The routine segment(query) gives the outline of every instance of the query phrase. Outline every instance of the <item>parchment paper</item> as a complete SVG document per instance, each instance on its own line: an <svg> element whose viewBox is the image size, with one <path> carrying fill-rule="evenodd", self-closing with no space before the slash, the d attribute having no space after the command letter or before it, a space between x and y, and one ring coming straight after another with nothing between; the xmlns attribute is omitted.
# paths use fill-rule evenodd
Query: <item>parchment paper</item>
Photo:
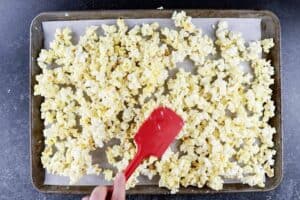
<svg viewBox="0 0 300 200"><path fill-rule="evenodd" d="M261 19L251 18L193 18L192 21L196 27L201 28L204 33L215 39L213 25L216 25L218 21L227 21L229 25L229 29L238 32L242 32L245 41L261 40ZM84 34L86 27L93 25L101 27L101 24L115 24L116 20L114 19L107 19L103 20L91 20L69 21L51 21L43 22L44 42L44 48L49 48L49 44L54 38L55 31L57 28L70 27L73 33L74 42L78 41L79 36ZM175 28L172 19L145 18L143 19L126 19L125 21L128 26L131 27L137 24L157 22L160 24L160 27L164 27ZM79 180L75 185L107 185L112 183L105 181L102 175L98 176L94 175L86 175ZM46 171L44 184L49 185L69 185L69 178L50 174ZM154 179L150 181L145 177L141 176L139 184L144 185L152 185L157 183L158 177L154 177ZM184 67L185 69L189 69L191 67L188 61L180 64L180 67ZM101 160L105 159L105 154L100 152L95 154ZM238 182L239 181L233 180L225 180L226 183ZM248 71L246 66L244 70Z"/></svg>

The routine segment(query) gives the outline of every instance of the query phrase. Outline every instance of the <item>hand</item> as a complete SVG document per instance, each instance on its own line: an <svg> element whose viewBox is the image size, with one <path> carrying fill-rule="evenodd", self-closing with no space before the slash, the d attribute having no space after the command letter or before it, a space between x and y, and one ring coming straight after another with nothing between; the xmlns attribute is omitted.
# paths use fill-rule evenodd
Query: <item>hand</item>
<svg viewBox="0 0 300 200"><path fill-rule="evenodd" d="M111 198L111 200L125 200L125 177L123 173L118 173L115 178L113 186L113 190ZM96 189L95 187L90 196L83 197L82 200L105 200L109 191L108 187L100 186L96 187Z"/></svg>

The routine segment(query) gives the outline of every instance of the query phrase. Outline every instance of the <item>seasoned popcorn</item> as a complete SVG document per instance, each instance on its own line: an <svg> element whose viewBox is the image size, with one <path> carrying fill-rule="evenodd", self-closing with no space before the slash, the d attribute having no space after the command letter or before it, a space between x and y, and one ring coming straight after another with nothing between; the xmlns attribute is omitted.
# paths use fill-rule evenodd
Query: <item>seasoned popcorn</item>
<svg viewBox="0 0 300 200"><path fill-rule="evenodd" d="M42 163L49 173L70 177L70 184L76 183L85 174L103 174L106 180L112 180L114 175L111 169L102 169L99 165L92 162L91 152L98 148L105 148L107 160L117 171L123 170L136 153L136 147L133 141L134 135L141 124L149 115L153 109L159 106L166 106L175 110L185 121L184 127L173 145L178 147L168 149L161 159L151 157L143 162L128 181L127 188L134 187L141 173L150 179L159 174L159 186L168 188L174 194L182 187L192 186L201 187L205 185L216 190L222 190L225 178L236 179L252 186L264 187L266 174L269 178L275 175L273 168L275 155L273 137L277 130L267 122L274 116L275 106L271 98L274 70L269 61L261 57L263 53L267 53L274 45L272 38L259 41L245 42L241 34L230 31L227 22L219 22L215 31L216 36L215 40L202 33L201 29L193 25L191 18L183 12L174 12L172 18L177 29L159 27L159 23L137 25L129 29L123 19L118 19L116 25L102 25L104 35L98 35L96 26L87 27L85 35L81 36L77 44L73 44L70 28L57 29L54 40L50 45L50 49L41 51L37 61L43 72L36 77L37 83L34 88L34 94L45 98L41 106L41 117L44 121L45 148L41 157ZM188 72L181 68L177 71L178 63L187 59L191 60L196 68L195 73ZM249 63L253 73L246 72L241 68L242 63ZM109 142L116 139L120 142L113 145Z"/></svg>

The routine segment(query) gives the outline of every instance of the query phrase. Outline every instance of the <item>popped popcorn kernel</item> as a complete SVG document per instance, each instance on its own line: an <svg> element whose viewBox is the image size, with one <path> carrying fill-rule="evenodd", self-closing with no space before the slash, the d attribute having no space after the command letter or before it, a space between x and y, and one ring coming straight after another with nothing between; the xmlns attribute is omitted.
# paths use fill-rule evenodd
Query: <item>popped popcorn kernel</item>
<svg viewBox="0 0 300 200"><path fill-rule="evenodd" d="M142 123L157 106L166 106L176 111L186 122L176 140L160 159L154 157L144 160L128 181L126 186L127 190L139 183L138 176L143 175L151 179L155 176L159 176L158 186L169 188L171 193L176 193L182 187L195 186L200 188L206 185L215 190L222 190L224 183L224 178L237 179L243 183L264 188L266 176L270 177L274 176L274 157L275 153L273 137L277 130L268 123L275 113L275 105L271 98L272 92L270 87L273 83L274 68L269 61L262 57L262 53L267 53L275 45L272 38L259 41L246 42L241 33L230 31L228 22L220 21L214 28L216 39L210 38L192 23L192 18L183 11L174 12L172 16L176 29L162 27L157 23L137 25L131 28L126 25L126 20L118 19L115 25L102 25L103 35L96 32L101 27L89 26L76 44L72 43L72 32L69 28L57 29L54 40L50 44L50 49L42 49L37 60L42 73L36 76L37 83L34 87L34 95L45 97L41 107L41 117L44 121L45 148L41 156L43 167L50 173L69 177L71 185L87 174L103 174L105 179L110 181L114 178L112 168L103 168L93 162L91 152L98 148L105 148L106 161L118 171L122 172L136 153L136 147L133 140L134 135ZM180 67L179 63L189 59L195 67L195 74ZM249 64L253 73L243 71L241 65L245 62ZM117 144L109 144L113 140L118 140Z"/></svg>

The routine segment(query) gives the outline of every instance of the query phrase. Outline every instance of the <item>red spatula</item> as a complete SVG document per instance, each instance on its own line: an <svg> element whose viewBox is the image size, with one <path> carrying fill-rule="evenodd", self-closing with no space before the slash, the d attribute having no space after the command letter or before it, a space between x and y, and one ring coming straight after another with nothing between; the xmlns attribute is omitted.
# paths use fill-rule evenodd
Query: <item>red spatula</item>
<svg viewBox="0 0 300 200"><path fill-rule="evenodd" d="M137 147L137 152L135 156L124 171L125 177L127 181L134 171L142 161L150 156L155 156L159 158L162 156L165 151L173 141L183 127L184 123L181 117L177 115L174 111L166 107L159 107L155 109L141 126L138 131L135 135L134 139ZM106 199L111 199L113 187L109 187L107 193Z"/></svg>
<svg viewBox="0 0 300 200"><path fill-rule="evenodd" d="M126 179L127 181L134 171L142 161L150 156L155 156L159 158L162 156L165 151L173 141L183 127L184 123L181 117L177 115L174 111L166 107L160 107L155 109L148 118L141 126L136 134L134 138L137 148L137 152L134 158L133 158L124 172Z"/></svg>

